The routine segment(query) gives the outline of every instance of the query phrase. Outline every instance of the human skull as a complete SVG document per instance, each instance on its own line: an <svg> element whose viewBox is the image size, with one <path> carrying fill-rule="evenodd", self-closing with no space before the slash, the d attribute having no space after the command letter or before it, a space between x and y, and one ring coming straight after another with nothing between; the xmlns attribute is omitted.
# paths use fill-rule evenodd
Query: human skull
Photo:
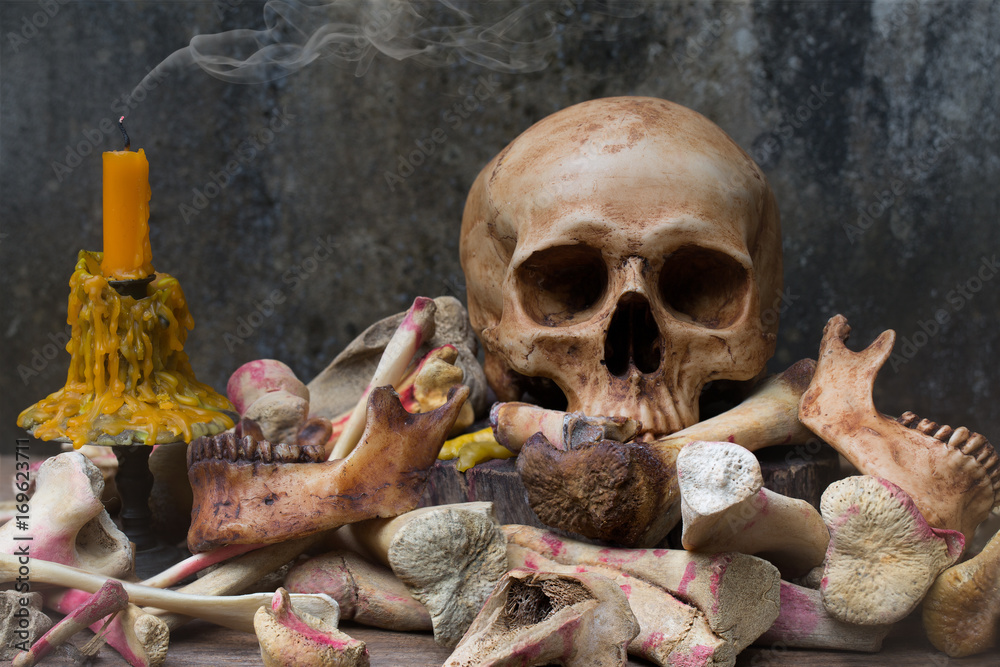
<svg viewBox="0 0 1000 667"><path fill-rule="evenodd" d="M782 281L780 223L773 194L760 169L717 125L685 107L658 98L624 97L595 100L572 106L539 121L513 141L482 170L471 188L464 213L461 238L461 259L467 282L470 320L486 348L486 375L501 401L518 400L526 389L539 399L548 380L566 395L567 409L591 415L620 416L641 420L645 438L670 433L698 422L700 392L710 380L750 380L760 374L776 345L777 313L762 318L761 299L780 291Z"/></svg>

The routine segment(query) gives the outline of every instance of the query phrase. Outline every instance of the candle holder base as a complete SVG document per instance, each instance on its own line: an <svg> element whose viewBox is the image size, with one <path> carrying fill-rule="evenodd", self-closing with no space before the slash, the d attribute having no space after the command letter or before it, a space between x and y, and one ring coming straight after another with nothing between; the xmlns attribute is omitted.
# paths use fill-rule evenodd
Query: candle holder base
<svg viewBox="0 0 1000 667"><path fill-rule="evenodd" d="M154 479L148 465L151 447L144 445L111 447L120 463L115 479L122 503L120 518L123 531L135 547L135 569L138 577L145 579L155 575L188 556L185 551L162 541L152 530L152 514L149 508L149 499Z"/></svg>

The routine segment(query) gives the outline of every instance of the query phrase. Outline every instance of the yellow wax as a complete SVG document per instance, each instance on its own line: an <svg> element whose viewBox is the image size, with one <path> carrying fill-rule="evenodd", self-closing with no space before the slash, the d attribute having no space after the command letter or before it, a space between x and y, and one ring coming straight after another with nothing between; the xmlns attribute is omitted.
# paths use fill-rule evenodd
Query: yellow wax
<svg viewBox="0 0 1000 667"><path fill-rule="evenodd" d="M149 165L143 150L135 151L113 151L103 153L103 236L104 250L101 271L106 278L113 280L125 280L143 278L153 273L148 223L151 192L149 184Z"/></svg>

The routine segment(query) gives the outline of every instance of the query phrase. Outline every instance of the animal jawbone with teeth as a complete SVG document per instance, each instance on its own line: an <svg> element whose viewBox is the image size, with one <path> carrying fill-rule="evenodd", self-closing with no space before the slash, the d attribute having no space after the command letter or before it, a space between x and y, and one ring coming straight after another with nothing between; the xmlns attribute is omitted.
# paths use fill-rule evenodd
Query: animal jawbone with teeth
<svg viewBox="0 0 1000 667"><path fill-rule="evenodd" d="M273 444L248 436L238 439L231 433L192 441L188 453L189 478L195 495L188 544L192 552L202 552L227 544L272 543L301 537L366 519L395 516L417 507L428 473L470 390L463 385L450 390L446 404L433 411L417 415L407 412L390 386L375 388L368 401L366 427L360 443L348 457L324 462L321 447Z"/></svg>

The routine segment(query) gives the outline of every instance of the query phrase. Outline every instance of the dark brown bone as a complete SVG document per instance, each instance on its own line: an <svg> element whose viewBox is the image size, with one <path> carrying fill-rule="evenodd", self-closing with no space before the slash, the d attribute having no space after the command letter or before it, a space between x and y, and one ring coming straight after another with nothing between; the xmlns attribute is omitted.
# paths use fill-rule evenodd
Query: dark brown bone
<svg viewBox="0 0 1000 667"><path fill-rule="evenodd" d="M555 448L540 432L527 440L517 458L517 467L528 493L530 505L543 523L586 536L626 545L640 545L648 532L663 522L676 523L679 513L679 494L672 461L668 466L648 448L639 444L602 440L566 452Z"/></svg>

